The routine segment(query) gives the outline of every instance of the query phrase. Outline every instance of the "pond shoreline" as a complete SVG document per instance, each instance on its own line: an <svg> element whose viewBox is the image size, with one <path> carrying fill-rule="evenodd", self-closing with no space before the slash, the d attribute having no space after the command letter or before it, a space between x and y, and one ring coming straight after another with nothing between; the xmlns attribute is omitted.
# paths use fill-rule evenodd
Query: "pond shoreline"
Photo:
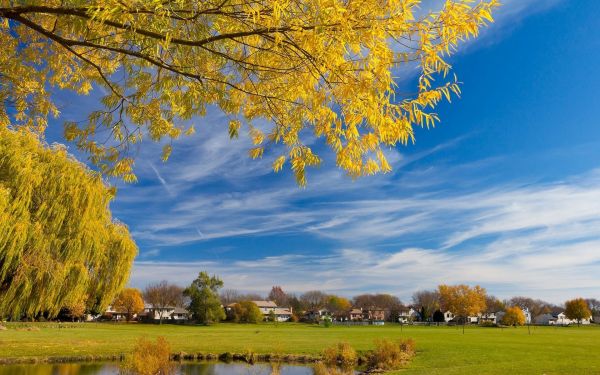
<svg viewBox="0 0 600 375"><path fill-rule="evenodd" d="M179 352L170 354L172 361L177 362L185 361L190 362L195 361L228 363L233 362L242 362L250 364L259 363L277 363L300 364L315 363L323 359L319 356L286 354L267 354L245 353L233 353L227 352L219 354L213 353L189 353ZM73 363L96 362L122 362L125 358L126 354L115 354L111 355L97 355L63 356L31 357L12 357L0 358L0 365L30 364L45 363Z"/></svg>

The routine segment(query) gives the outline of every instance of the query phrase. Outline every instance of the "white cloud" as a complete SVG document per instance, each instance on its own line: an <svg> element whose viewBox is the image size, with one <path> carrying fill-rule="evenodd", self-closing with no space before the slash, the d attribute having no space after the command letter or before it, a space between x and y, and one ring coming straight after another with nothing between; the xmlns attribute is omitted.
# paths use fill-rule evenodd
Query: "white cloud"
<svg viewBox="0 0 600 375"><path fill-rule="evenodd" d="M600 261L600 171L593 171L584 175L556 183L504 187L452 196L445 194L399 198L364 199L304 207L290 204L296 195L270 192L250 192L244 202L253 202L252 195L257 194L256 204L224 205L218 212L209 210L204 216L217 218L205 233L210 237L258 233L304 232L335 239L342 249L320 255L307 255L315 252L290 252L280 248L281 255L242 261L228 261L177 263L140 261L135 264L131 282L139 286L158 278L166 278L186 284L201 270L206 269L223 277L229 287L264 293L274 284L283 284L288 290L300 292L316 288L348 295L368 291L392 292L406 299L417 289L434 287L440 283L478 283L502 297L519 294L529 295L559 302L600 287L597 275ZM436 238L439 245L428 248L397 246L395 251L375 251L379 243L389 244L394 241L412 242L403 238L407 234ZM277 200L262 211L259 207L269 201L266 197ZM362 190L368 196L372 191ZM233 229L245 225L245 229Z"/></svg>

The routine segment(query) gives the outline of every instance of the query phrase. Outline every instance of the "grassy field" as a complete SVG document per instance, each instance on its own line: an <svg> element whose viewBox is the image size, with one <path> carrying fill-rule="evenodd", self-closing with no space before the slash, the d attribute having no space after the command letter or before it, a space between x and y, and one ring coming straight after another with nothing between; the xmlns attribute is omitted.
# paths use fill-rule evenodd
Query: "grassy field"
<svg viewBox="0 0 600 375"><path fill-rule="evenodd" d="M332 327L328 328L301 324L251 325L223 324L209 327L195 326L152 325L99 323L67 324L68 328L57 328L56 324L30 324L40 330L20 330L17 325L8 324L9 330L0 331L0 357L34 357L119 354L129 352L137 338L143 336L149 337L166 336L173 347L173 351L213 353L253 351L259 353L319 354L324 347L342 341L350 342L357 350L369 350L376 338L412 338L416 341L418 354L409 367L400 373L407 374L600 374L600 327L531 327L531 335L526 328L493 328L467 327L465 334L455 327L383 326Z"/></svg>

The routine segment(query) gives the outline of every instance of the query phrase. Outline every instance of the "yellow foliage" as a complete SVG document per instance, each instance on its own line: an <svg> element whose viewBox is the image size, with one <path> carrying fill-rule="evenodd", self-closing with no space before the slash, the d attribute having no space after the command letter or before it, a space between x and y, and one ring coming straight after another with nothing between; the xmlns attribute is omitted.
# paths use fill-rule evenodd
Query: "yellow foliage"
<svg viewBox="0 0 600 375"><path fill-rule="evenodd" d="M324 363L331 366L335 366L340 365L346 367L356 365L358 358L357 354L355 350L350 344L346 343L337 343L339 344L324 349L322 356Z"/></svg>
<svg viewBox="0 0 600 375"><path fill-rule="evenodd" d="M42 143L35 134L25 129L14 131L0 126L0 286L0 315L19 319L23 316L34 317L43 312L54 316L64 307L70 307L80 313L82 302L88 310L103 311L128 279L130 269L137 250L128 230L123 224L113 221L109 209L109 204L114 195L114 190L105 184L99 175L75 160L60 146L49 146Z"/></svg>
<svg viewBox="0 0 600 375"><path fill-rule="evenodd" d="M397 341L396 342L389 340L377 340L375 343L375 348L369 356L369 367L373 369L394 370L406 365L415 354L415 342L411 339Z"/></svg>
<svg viewBox="0 0 600 375"><path fill-rule="evenodd" d="M478 285L472 288L466 285L462 284L453 286L445 285L439 285L438 288L442 309L451 311L451 312L460 317L465 318L469 316L476 315L486 309L486 290Z"/></svg>
<svg viewBox="0 0 600 375"><path fill-rule="evenodd" d="M503 317L502 318L502 324L510 326L520 326L525 324L526 320L525 315L521 308L517 306L513 306L507 308Z"/></svg>
<svg viewBox="0 0 600 375"><path fill-rule="evenodd" d="M174 373L174 369L170 361L170 357L171 347L167 340L163 337L158 337L155 343L145 338L140 338L137 343L132 354L128 355L121 367L124 374L141 375L168 375Z"/></svg>
<svg viewBox="0 0 600 375"><path fill-rule="evenodd" d="M89 114L87 124L79 126L70 122L65 129L65 136L76 143L105 174L133 181L131 146L145 136L155 141L192 133L184 124L194 116L205 116L209 107L217 107L230 117L229 136L238 137L241 123L268 122L272 128L266 132L269 145L279 143L287 146L286 156L299 184L306 184L305 168L321 161L302 140L312 135L322 137L336 155L337 165L353 177L390 171L390 167L382 156L381 149L414 141L413 126L432 127L440 120L433 111L438 103L461 92L446 60L457 49L460 42L478 35L480 27L492 21L492 10L500 4L497 0L448 0L436 11L415 17L422 0L344 0L202 1L180 0L174 2L146 1L94 0L84 2L49 0L16 1L0 0L0 44L4 52L0 58L0 95L4 103L15 103L11 116L0 106L0 126L10 122L43 133L49 117L59 115L47 88L72 89L83 96L100 85L107 93L102 99L103 108ZM408 64L419 68L420 76L414 95L395 93L398 68ZM107 131L113 138L105 143L96 142L101 131ZM262 145L266 137L261 134L250 134L255 145ZM263 152L251 151L250 157L259 157Z"/></svg>
<svg viewBox="0 0 600 375"><path fill-rule="evenodd" d="M141 292L137 289L133 288L126 288L119 293L115 299L113 303L113 308L118 311L122 311L126 312L127 319L128 321L132 319L133 315L137 314L143 311L144 307L144 303Z"/></svg>

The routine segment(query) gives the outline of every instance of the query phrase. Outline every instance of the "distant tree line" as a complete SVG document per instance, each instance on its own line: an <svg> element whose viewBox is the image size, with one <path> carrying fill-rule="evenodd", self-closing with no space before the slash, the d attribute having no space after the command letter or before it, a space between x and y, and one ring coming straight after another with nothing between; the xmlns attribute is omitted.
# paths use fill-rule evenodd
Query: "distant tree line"
<svg viewBox="0 0 600 375"><path fill-rule="evenodd" d="M300 320L304 313L323 310L334 316L347 313L352 309L361 309L367 311L373 309L385 310L387 321L397 322L401 313L411 308L417 312L416 320L428 322L446 322L444 312L451 311L455 321L465 323L469 316L504 312L502 323L509 325L521 325L525 323L524 309L528 310L533 318L545 313L554 314L564 312L568 318L579 322L591 316L600 316L600 301L594 298L586 299L579 298L566 302L564 306L557 305L538 299L520 296L502 300L487 293L485 289L478 286L471 287L466 285L441 285L435 290L421 290L414 293L410 304L406 305L396 296L383 293L355 295L352 299L318 290L313 290L298 294L285 292L281 286L276 285L265 295L254 293L243 293L234 289L223 289L224 283L218 276L201 271L188 287L184 288L165 281L150 284L142 291L131 288L124 289L117 295L112 304L113 308L125 314L127 321L144 310L144 304L158 312L158 321L163 322L163 313L167 307L182 307L190 312L194 320L202 324L210 324L224 320L242 323L256 323L263 320L263 314L252 301L266 300L275 302L276 306L291 309L293 322ZM74 304L63 309L63 316L73 319L78 319L88 311L83 304Z"/></svg>

